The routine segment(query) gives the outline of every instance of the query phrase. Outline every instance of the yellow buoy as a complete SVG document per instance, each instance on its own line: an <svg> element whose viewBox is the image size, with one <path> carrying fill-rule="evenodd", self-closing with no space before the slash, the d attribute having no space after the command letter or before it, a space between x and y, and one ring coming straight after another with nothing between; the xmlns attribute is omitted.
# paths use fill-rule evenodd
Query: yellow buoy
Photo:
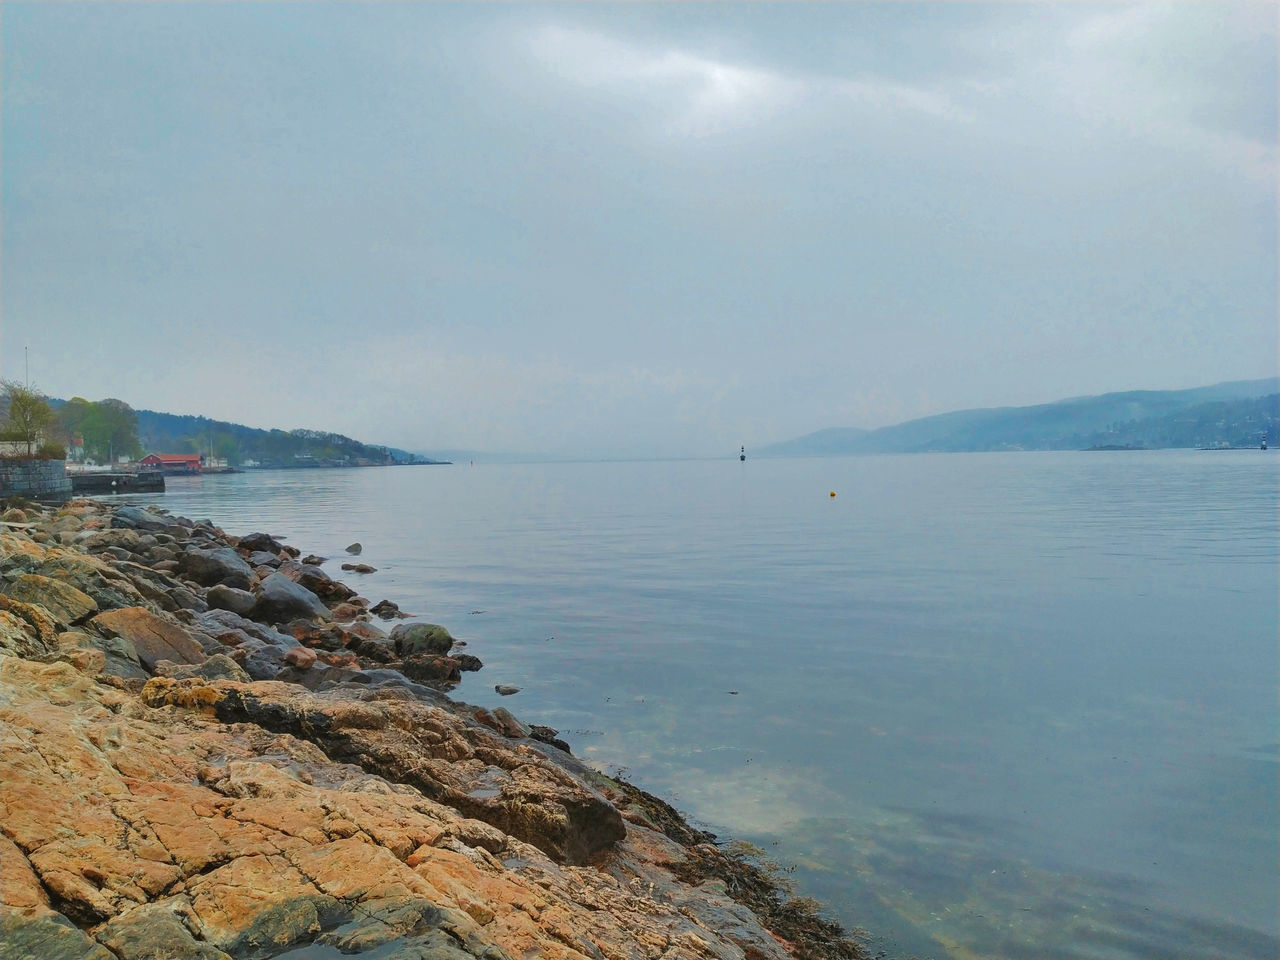
<svg viewBox="0 0 1280 960"><path fill-rule="evenodd" d="M831 491L829 495L831 498L835 498L837 494L833 491Z"/></svg>

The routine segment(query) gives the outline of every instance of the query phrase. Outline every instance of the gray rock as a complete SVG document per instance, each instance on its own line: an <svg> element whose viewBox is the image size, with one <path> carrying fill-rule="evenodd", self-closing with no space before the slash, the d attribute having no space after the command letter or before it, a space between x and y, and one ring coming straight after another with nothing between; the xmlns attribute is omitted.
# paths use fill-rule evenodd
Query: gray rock
<svg viewBox="0 0 1280 960"><path fill-rule="evenodd" d="M507 684L496 684L494 690L502 696L508 696L516 694L520 692L521 688L518 686Z"/></svg>
<svg viewBox="0 0 1280 960"><path fill-rule="evenodd" d="M251 651L246 658L244 664L244 669L253 680L258 681L275 679L288 665L285 660L285 650L275 646L264 645Z"/></svg>
<svg viewBox="0 0 1280 960"><path fill-rule="evenodd" d="M345 548L346 552L353 555L359 555L362 551L362 544L356 541Z"/></svg>
<svg viewBox="0 0 1280 960"><path fill-rule="evenodd" d="M279 570L282 575L304 587L319 596L328 596L335 582L331 577L317 566L305 564L295 561L288 561L279 565Z"/></svg>
<svg viewBox="0 0 1280 960"><path fill-rule="evenodd" d="M446 628L438 624L422 623L396 625L390 635L396 653L402 657L424 654L447 654L454 644L454 639Z"/></svg>
<svg viewBox="0 0 1280 960"><path fill-rule="evenodd" d="M16 910L6 909L0 916L0 943L4 944L6 956L44 960L118 960L117 955L104 948L60 914L48 912L42 914L26 915Z"/></svg>
<svg viewBox="0 0 1280 960"><path fill-rule="evenodd" d="M264 579L255 592L257 601L253 610L253 617L268 623L284 623L296 619L328 619L329 612L316 594L278 572Z"/></svg>
<svg viewBox="0 0 1280 960"><path fill-rule="evenodd" d="M116 528L129 528L143 530L163 531L170 525L168 520L146 509L134 506L121 506L116 509L112 518L112 526Z"/></svg>
<svg viewBox="0 0 1280 960"><path fill-rule="evenodd" d="M192 915L191 903L184 895L138 906L109 919L95 932L110 949L113 955L124 960L138 960L155 957L181 957L185 960L230 960L228 954L208 944L195 939L178 913Z"/></svg>
<svg viewBox="0 0 1280 960"><path fill-rule="evenodd" d="M248 563L254 567L265 566L276 568L280 566L281 562L278 555L265 551L252 551L248 558Z"/></svg>
<svg viewBox="0 0 1280 960"><path fill-rule="evenodd" d="M180 568L184 575L203 586L222 584L247 591L252 585L253 572L247 563L230 547L216 547L212 549L204 549L189 546L180 559Z"/></svg>
<svg viewBox="0 0 1280 960"><path fill-rule="evenodd" d="M221 639L224 645L236 646L228 640L252 639L256 642L288 648L299 644L295 638L228 610L218 609L203 613L194 618L193 624L203 631Z"/></svg>
<svg viewBox="0 0 1280 960"><path fill-rule="evenodd" d="M129 529L113 529L91 533L81 541L84 548L91 553L102 552L110 548L121 548L129 551L138 549L140 545L140 537L136 531Z"/></svg>
<svg viewBox="0 0 1280 960"><path fill-rule="evenodd" d="M231 611L242 616L247 616L252 612L257 602L257 598L252 593L222 584L218 584L208 589L206 596L206 602L210 608Z"/></svg>

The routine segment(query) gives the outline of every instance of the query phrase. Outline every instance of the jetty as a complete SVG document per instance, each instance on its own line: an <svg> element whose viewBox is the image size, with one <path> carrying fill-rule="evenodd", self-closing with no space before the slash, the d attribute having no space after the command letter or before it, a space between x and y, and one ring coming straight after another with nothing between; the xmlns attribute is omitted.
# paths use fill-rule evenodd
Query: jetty
<svg viewBox="0 0 1280 960"><path fill-rule="evenodd" d="M121 472L102 473L96 472L68 473L75 494L101 494L147 492L163 492L165 488L164 472L156 470L135 473Z"/></svg>

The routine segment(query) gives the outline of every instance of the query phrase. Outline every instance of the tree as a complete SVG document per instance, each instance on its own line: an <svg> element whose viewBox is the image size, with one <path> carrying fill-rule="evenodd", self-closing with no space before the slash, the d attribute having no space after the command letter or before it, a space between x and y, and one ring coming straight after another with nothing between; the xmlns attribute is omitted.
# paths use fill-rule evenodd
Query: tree
<svg viewBox="0 0 1280 960"><path fill-rule="evenodd" d="M77 437L83 442L85 424L91 415L93 404L81 397L73 397L55 412L55 431L64 444L74 450Z"/></svg>
<svg viewBox="0 0 1280 960"><path fill-rule="evenodd" d="M44 395L37 389L28 387L13 381L2 381L3 395L6 409L3 432L5 438L25 443L28 457L33 456L43 441L45 432L54 424L54 414Z"/></svg>
<svg viewBox="0 0 1280 960"><path fill-rule="evenodd" d="M128 404L121 400L109 398L88 405L90 409L82 425L82 430L87 454L100 462L112 462L119 455L138 456L141 452L136 413Z"/></svg>

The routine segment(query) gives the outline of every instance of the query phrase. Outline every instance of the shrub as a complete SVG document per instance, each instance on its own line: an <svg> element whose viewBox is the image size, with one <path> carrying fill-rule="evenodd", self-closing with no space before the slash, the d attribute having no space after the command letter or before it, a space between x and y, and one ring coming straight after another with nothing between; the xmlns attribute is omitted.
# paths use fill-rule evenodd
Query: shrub
<svg viewBox="0 0 1280 960"><path fill-rule="evenodd" d="M36 456L40 459L51 460L66 460L66 448L62 444L50 441L41 445Z"/></svg>

